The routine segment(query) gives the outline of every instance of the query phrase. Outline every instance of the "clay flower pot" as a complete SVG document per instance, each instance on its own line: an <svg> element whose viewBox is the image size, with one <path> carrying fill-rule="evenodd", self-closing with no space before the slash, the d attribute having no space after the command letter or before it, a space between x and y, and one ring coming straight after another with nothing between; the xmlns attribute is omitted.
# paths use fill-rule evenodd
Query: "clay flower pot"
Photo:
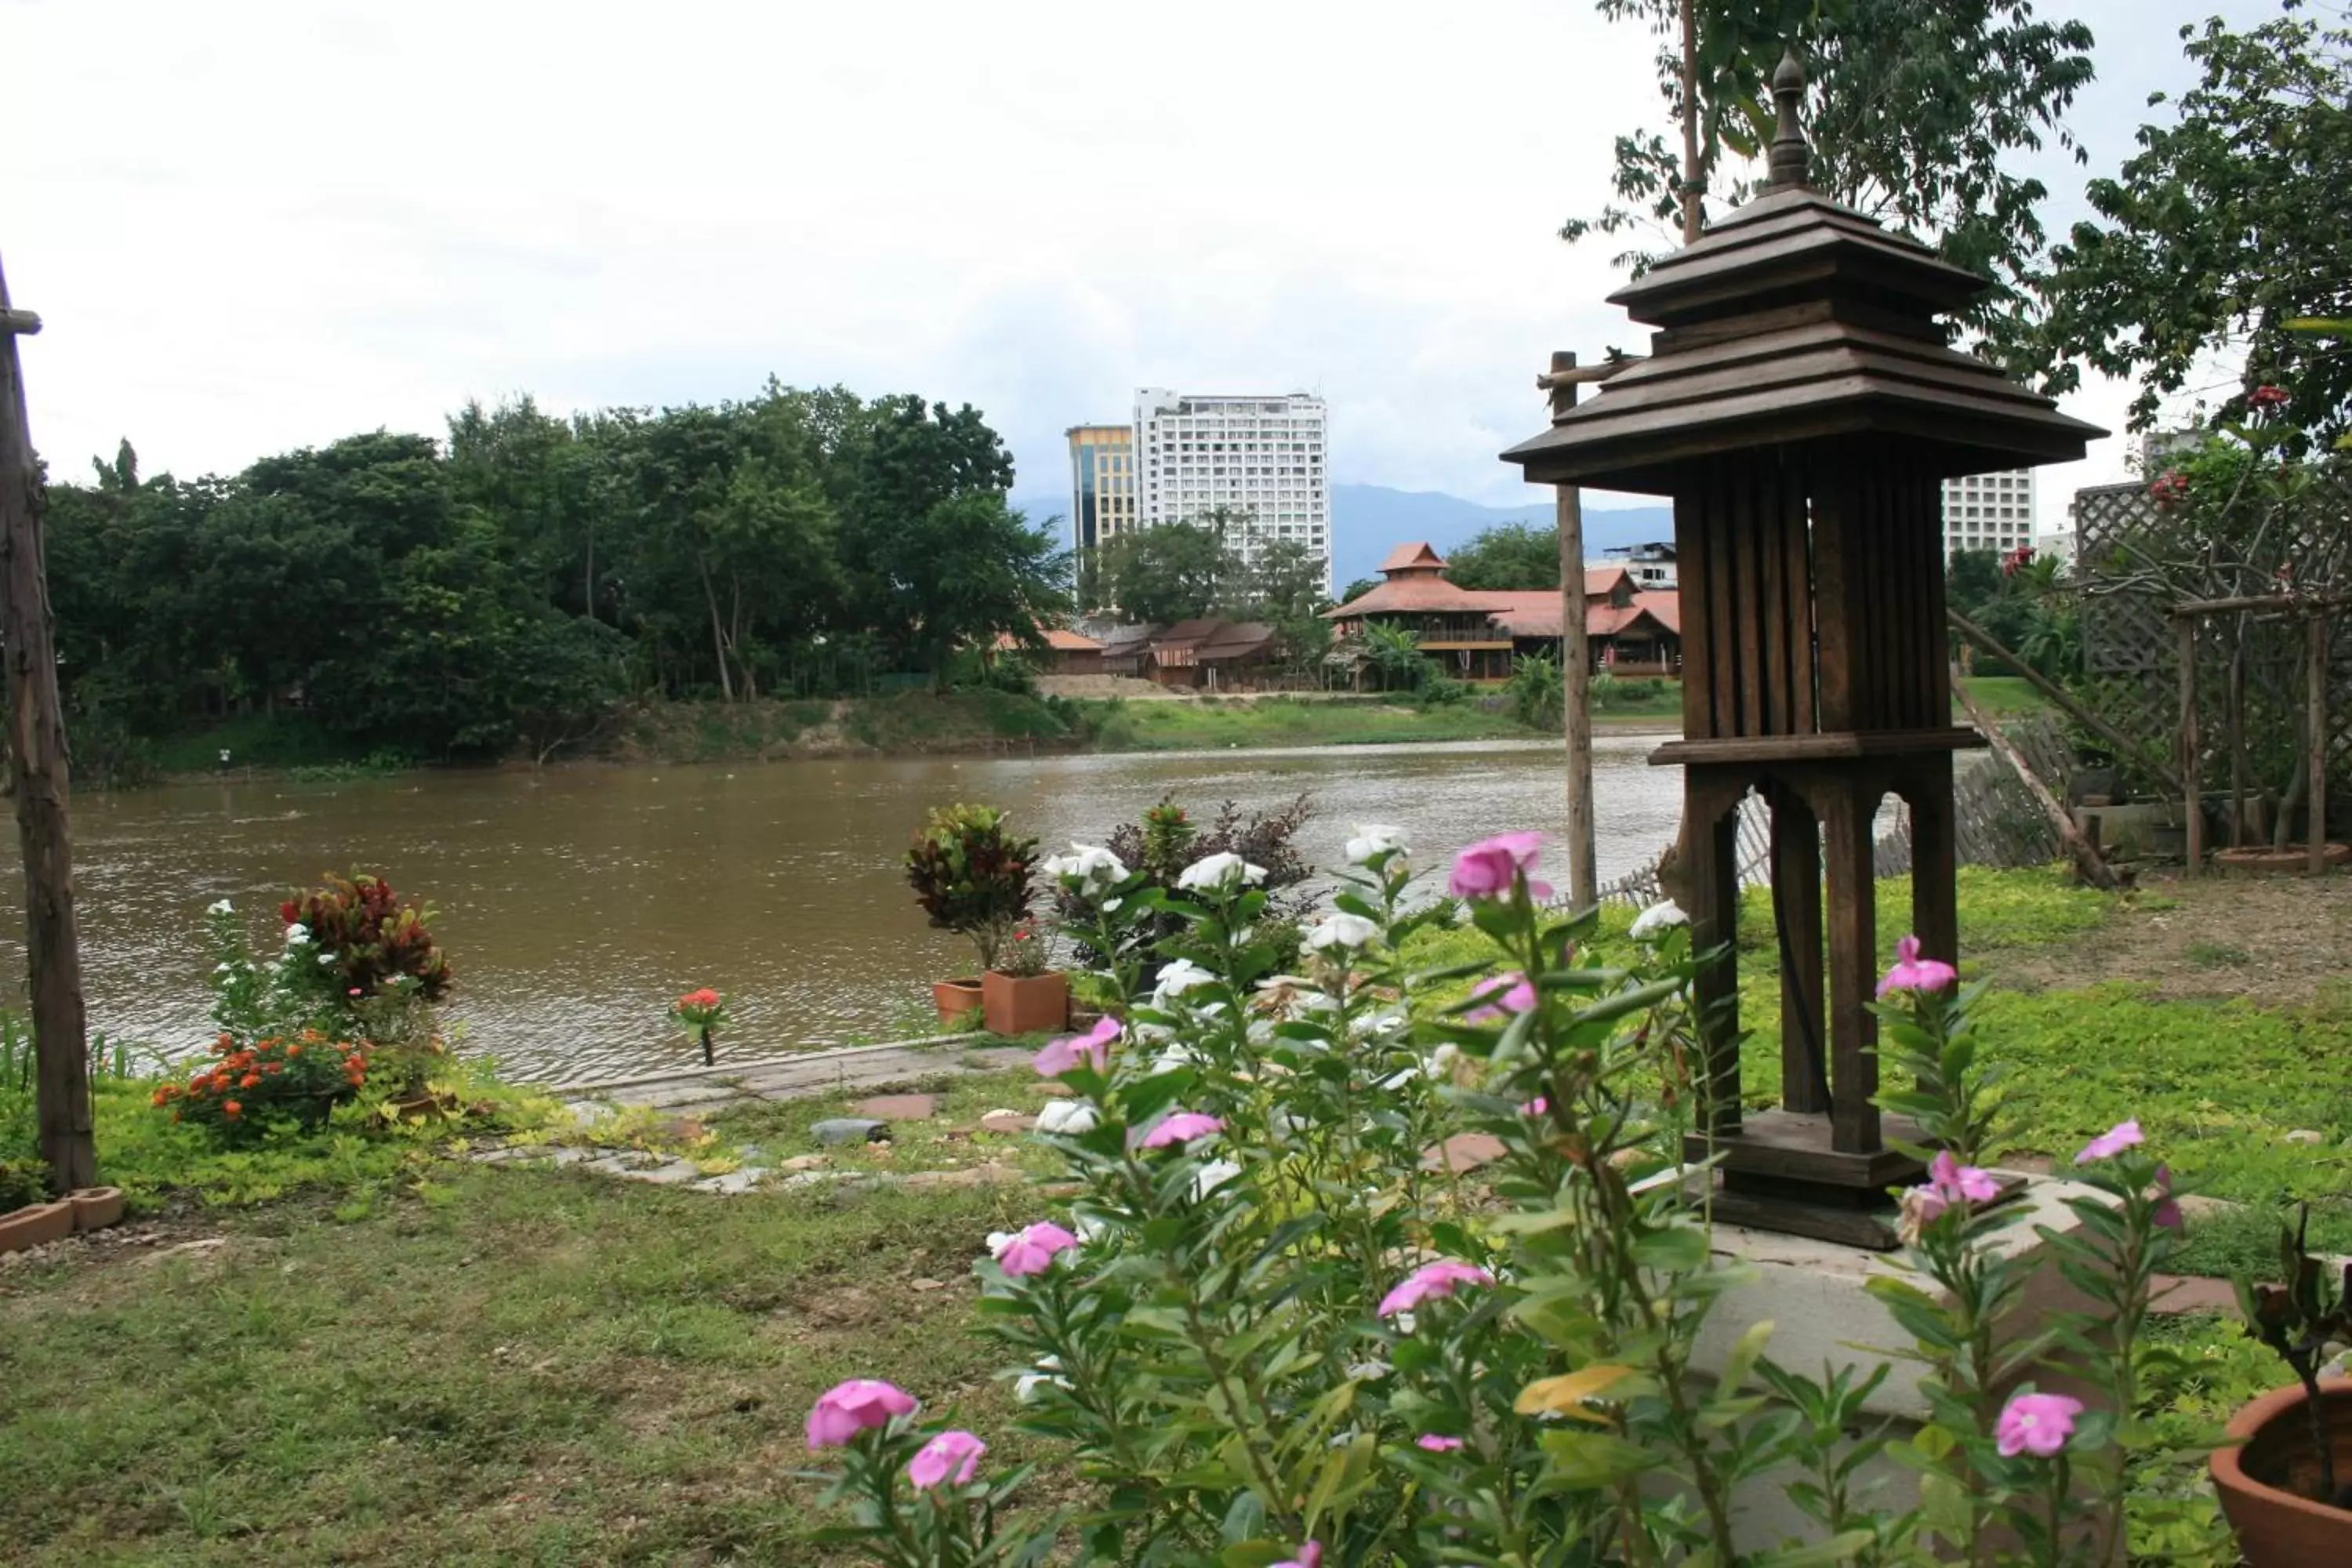
<svg viewBox="0 0 2352 1568"><path fill-rule="evenodd" d="M75 1229L79 1231L92 1231L114 1225L121 1219L124 1210L124 1195L120 1188L110 1186L76 1189L68 1194L66 1201L72 1205Z"/></svg>
<svg viewBox="0 0 2352 1568"><path fill-rule="evenodd" d="M26 1249L48 1244L69 1237L74 1231L74 1205L69 1202L63 1201L29 1205L0 1216L0 1252Z"/></svg>
<svg viewBox="0 0 2352 1568"><path fill-rule="evenodd" d="M954 1026L966 1013L983 1005L982 983L977 977L934 982L934 998L940 1023L945 1026Z"/></svg>
<svg viewBox="0 0 2352 1568"><path fill-rule="evenodd" d="M2301 1568L2324 1563L2352 1563L2352 1510L2314 1500L2317 1472L2304 1388L2295 1384L2261 1396L2240 1409L2228 1425L2228 1436L2243 1443L2214 1451L2208 1466L2224 1510L2250 1568ZM2339 1487L2352 1487L2352 1378L2323 1382L2320 1393Z"/></svg>
<svg viewBox="0 0 2352 1568"><path fill-rule="evenodd" d="M984 1025L991 1034L1013 1036L1063 1029L1068 1017L1068 983L1066 973L1053 972L1020 978L992 971L983 975Z"/></svg>

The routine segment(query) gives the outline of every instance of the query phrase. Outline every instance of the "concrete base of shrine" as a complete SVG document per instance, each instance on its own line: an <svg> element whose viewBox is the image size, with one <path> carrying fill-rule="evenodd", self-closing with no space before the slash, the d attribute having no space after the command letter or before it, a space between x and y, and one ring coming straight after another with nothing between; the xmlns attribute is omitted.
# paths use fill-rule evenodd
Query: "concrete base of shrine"
<svg viewBox="0 0 2352 1568"><path fill-rule="evenodd" d="M1721 1367L1739 1336L1760 1319L1775 1325L1766 1353L1784 1368L1820 1380L1827 1368L1853 1368L1858 1377L1883 1364L1891 1370L1864 1408L1897 1440L1916 1431L1929 1412L1918 1385L1920 1368L1885 1352L1913 1343L1886 1308L1866 1290L1871 1279L1888 1276L1926 1283L1898 1268L1900 1257L1811 1238L1718 1225L1715 1243L1719 1260L1744 1265L1753 1276L1717 1305L1696 1350L1700 1370ZM2064 1279L2036 1226L2066 1235L2081 1226L2064 1200L2094 1194L2087 1186L2047 1177L2001 1172L2022 1182L2017 1221L2001 1232L1998 1246L2031 1265L2032 1274L2002 1337L2012 1342L2040 1331L2053 1310L2090 1310L2092 1303ZM1738 1497L1742 1552L1761 1552L1791 1541L1818 1542L1823 1533L1790 1501L1785 1488L1797 1474L1773 1471L1745 1484ZM1917 1475L1882 1458L1864 1469L1862 1482L1877 1507L1897 1512L1917 1504ZM2015 1381L2098 1405L2096 1392L2047 1366L2024 1371Z"/></svg>

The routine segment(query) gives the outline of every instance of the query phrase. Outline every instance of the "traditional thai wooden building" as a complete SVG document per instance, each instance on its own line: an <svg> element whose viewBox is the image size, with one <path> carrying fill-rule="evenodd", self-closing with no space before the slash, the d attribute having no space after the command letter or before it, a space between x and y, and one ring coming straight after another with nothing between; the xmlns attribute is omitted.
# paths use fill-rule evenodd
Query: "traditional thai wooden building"
<svg viewBox="0 0 2352 1568"><path fill-rule="evenodd" d="M1412 633L1422 651L1456 679L1475 682L1508 679L1517 658L1534 652L1558 657L1565 616L1559 590L1468 590L1445 579L1445 563L1426 542L1399 545L1379 568L1384 582L1363 595L1326 613L1342 644L1360 637L1365 626L1374 624ZM1643 591L1625 566L1612 564L1585 568L1589 652L1593 667L1627 677L1677 674L1682 655L1679 600L1673 591Z"/></svg>

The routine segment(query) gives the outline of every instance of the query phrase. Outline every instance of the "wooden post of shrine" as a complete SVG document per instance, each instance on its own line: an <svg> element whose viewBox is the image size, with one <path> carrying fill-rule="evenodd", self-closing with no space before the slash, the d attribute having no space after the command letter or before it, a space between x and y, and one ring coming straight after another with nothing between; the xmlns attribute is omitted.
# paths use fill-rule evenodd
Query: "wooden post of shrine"
<svg viewBox="0 0 2352 1568"><path fill-rule="evenodd" d="M1584 546L1580 488L1572 485L1557 486L1556 511L1562 605L1561 666L1568 816L1568 889L1571 906L1581 910L1598 903L1597 851L1592 787L1590 647L1583 568ZM1572 352L1554 352L1549 374L1538 383L1549 394L1552 419L1558 423L1576 405L1576 356Z"/></svg>
<svg viewBox="0 0 2352 1568"><path fill-rule="evenodd" d="M11 767L26 878L27 944L40 1146L58 1192L96 1184L95 1148L68 820L68 768L41 536L42 491L31 440L16 338L39 331L38 316L13 309L0 271L0 648L5 650L10 722Z"/></svg>
<svg viewBox="0 0 2352 1568"><path fill-rule="evenodd" d="M1874 987L1884 965L1874 910L1874 818L1889 793L1912 808L1915 858L1912 928L1928 957L1958 961L1951 755L1983 741L1952 721L1939 496L1944 479L2079 458L2098 430L1948 344L1945 318L1990 285L1808 187L1809 150L1798 121L1803 72L1791 56L1773 80L1780 116L1769 188L1611 298L1654 331L1651 354L1509 453L1529 480L1667 495L1674 504L1684 642L1684 735L1650 759L1684 769L1685 871L1697 967L1693 994L1707 1049L1708 1126L1685 1150L1719 1172L1718 1218L1883 1249L1895 1246L1887 1189L1923 1173L1889 1139L1917 1140L1876 1107ZM1769 810L1777 963L1782 984L1780 1106L1746 1117L1738 1095L1737 821L1742 800L1756 794Z"/></svg>

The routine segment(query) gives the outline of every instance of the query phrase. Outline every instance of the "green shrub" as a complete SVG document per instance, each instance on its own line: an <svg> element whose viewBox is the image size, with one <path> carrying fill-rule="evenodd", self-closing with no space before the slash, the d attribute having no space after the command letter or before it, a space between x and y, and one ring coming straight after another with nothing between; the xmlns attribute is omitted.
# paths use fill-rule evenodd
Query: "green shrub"
<svg viewBox="0 0 2352 1568"><path fill-rule="evenodd" d="M1028 912L1036 840L1012 834L1004 813L991 807L961 804L934 810L914 838L904 861L908 881L932 926L962 934L974 942L983 969L992 968L1004 934Z"/></svg>

